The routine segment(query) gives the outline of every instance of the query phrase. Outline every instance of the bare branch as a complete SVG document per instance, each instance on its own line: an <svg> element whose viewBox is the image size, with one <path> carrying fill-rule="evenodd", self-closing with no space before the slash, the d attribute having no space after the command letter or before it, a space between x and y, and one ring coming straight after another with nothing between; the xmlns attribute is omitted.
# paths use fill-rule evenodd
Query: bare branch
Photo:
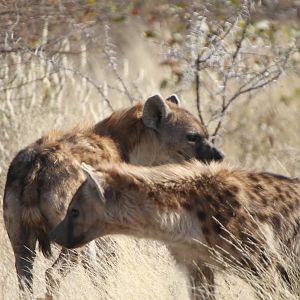
<svg viewBox="0 0 300 300"><path fill-rule="evenodd" d="M228 100L222 107L221 114L219 121L214 131L212 136L214 141L221 128L227 111L230 106L236 99L242 95L262 88L277 80L282 74L283 68L286 64L291 53L294 47L290 47L282 60L281 64L277 63L274 67L277 67L275 71L271 72L270 69L272 67L267 67L262 71L254 76L247 82L239 87L239 88ZM272 76L269 76L273 73L276 73ZM251 82L252 84L248 86Z"/></svg>
<svg viewBox="0 0 300 300"><path fill-rule="evenodd" d="M37 56L41 59L45 61L46 63L50 63L55 69L60 70L67 71L72 73L77 76L84 79L96 89L102 97L112 112L114 109L110 101L106 96L103 90L101 85L98 84L88 76L83 74L79 71L59 64L54 61L53 59L46 57L38 52L39 53L31 53Z"/></svg>
<svg viewBox="0 0 300 300"><path fill-rule="evenodd" d="M200 66L201 62L200 59L200 55L198 54L195 64L195 75L196 93L196 102L197 106L198 116L202 125L204 125L206 128L202 114L201 108L200 95Z"/></svg>
<svg viewBox="0 0 300 300"><path fill-rule="evenodd" d="M116 77L122 86L124 90L124 93L128 98L129 99L131 106L134 102L134 100L126 85L124 81L120 75L117 69L117 65L116 65L114 56L113 55L114 51L112 50L112 46L113 46L110 41L109 34L109 28L106 24L105 26L105 46L103 51L108 61L110 66Z"/></svg>

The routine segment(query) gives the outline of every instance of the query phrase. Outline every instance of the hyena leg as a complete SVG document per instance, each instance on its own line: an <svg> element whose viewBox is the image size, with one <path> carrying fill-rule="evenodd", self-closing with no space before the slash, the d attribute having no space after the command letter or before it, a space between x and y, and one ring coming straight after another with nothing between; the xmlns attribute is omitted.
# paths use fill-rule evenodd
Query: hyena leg
<svg viewBox="0 0 300 300"><path fill-rule="evenodd" d="M191 266L188 267L191 285L191 289L192 299L195 300L214 300L215 298L215 287L214 274L211 268L208 267L201 264L197 265L196 263L195 265Z"/></svg>
<svg viewBox="0 0 300 300"><path fill-rule="evenodd" d="M45 274L46 280L46 288L47 290L46 295L46 299L53 299L54 296L56 296L60 286L60 282L62 278L66 277L74 267L78 265L79 259L79 255L78 251L74 250L70 250L63 247L58 257L51 267L47 269Z"/></svg>
<svg viewBox="0 0 300 300"><path fill-rule="evenodd" d="M25 234L24 239L23 237L23 242L18 241L17 243L12 242L15 258L15 265L18 278L21 299L26 293L33 293L33 265L36 255L35 248L37 239L29 234Z"/></svg>
<svg viewBox="0 0 300 300"><path fill-rule="evenodd" d="M15 258L15 266L18 278L19 287L20 291L20 298L27 293L33 293L33 273L32 275L34 259L36 255L35 250L36 243L37 239L34 234L30 230L26 230L24 225L22 224L20 211L18 208L7 205L7 207L4 206L4 217L5 225L13 250Z"/></svg>

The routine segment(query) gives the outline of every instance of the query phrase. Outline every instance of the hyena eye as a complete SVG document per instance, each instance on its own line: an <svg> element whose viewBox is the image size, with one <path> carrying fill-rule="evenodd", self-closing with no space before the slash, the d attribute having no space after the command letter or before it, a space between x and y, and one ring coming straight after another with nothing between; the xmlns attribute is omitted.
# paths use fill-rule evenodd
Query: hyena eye
<svg viewBox="0 0 300 300"><path fill-rule="evenodd" d="M70 212L70 218L74 218L73 219L78 217L79 215L79 210L75 209L72 209Z"/></svg>
<svg viewBox="0 0 300 300"><path fill-rule="evenodd" d="M188 141L189 142L194 143L199 139L199 135L196 133L188 133L186 137Z"/></svg>

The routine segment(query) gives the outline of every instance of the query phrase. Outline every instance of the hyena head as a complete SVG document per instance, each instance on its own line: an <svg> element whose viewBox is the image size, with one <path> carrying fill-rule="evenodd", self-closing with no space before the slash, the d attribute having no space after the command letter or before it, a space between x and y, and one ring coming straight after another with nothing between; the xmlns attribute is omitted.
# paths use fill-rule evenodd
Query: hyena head
<svg viewBox="0 0 300 300"><path fill-rule="evenodd" d="M158 135L160 146L160 159L162 163L171 162L180 162L184 160L188 160L194 158L205 162L216 161L220 161L224 158L223 153L210 143L208 134L206 128L189 112L180 106L180 101L176 95L172 95L165 102L159 95L155 95L147 100L143 107L142 120L145 126L154 130Z"/></svg>
<svg viewBox="0 0 300 300"><path fill-rule="evenodd" d="M90 168L84 167L84 172L86 175L86 179L80 186L74 196L70 204L64 219L50 232L50 239L62 246L68 248L77 248L104 234L108 233L107 227L110 226L105 221L105 193L110 191L105 191L99 182L102 179L95 173L91 172Z"/></svg>

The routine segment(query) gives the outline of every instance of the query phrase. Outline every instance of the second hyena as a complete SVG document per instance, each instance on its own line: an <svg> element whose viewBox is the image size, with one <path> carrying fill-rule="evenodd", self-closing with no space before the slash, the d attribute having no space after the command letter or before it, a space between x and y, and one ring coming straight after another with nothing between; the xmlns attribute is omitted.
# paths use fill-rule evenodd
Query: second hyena
<svg viewBox="0 0 300 300"><path fill-rule="evenodd" d="M15 264L21 290L26 286L32 290L32 269L35 256L35 248L38 241L40 249L46 256L50 254L50 241L48 235L49 231L62 220L71 198L84 179L84 175L78 164L83 162L94 167L100 166L105 162L126 162L145 165L155 165L170 162L178 162L195 157L203 161L220 160L224 157L222 153L209 143L206 130L192 114L179 106L179 99L173 95L166 102L160 95L154 95L142 103L137 104L130 108L115 112L97 125L90 128L76 128L69 132L53 132L44 136L18 153L11 163L8 171L3 204L3 209L5 225L15 256ZM77 260L76 256L64 249L54 265L63 276L69 269L60 267L65 258L62 254L68 254L71 260ZM47 273L48 289L48 294L52 294L54 285L50 268Z"/></svg>
<svg viewBox="0 0 300 300"><path fill-rule="evenodd" d="M146 238L157 239L165 242L177 261L188 268L191 275L200 276L199 268L206 264L218 267L224 267L213 254L218 252L228 261L243 267L258 277L257 263L267 268L276 263L279 271L287 279L285 271L275 258L283 245L299 256L300 202L300 180L269 173L261 173L231 169L222 164L204 165L196 161L179 165L171 165L148 168L122 165L112 165L93 171L85 167L86 179L77 191L68 209L66 217L51 233L51 238L64 247L71 248L79 247L96 238L109 234L123 234ZM213 288L213 274L205 274L208 281ZM195 299L203 296L194 294ZM247 255L240 249L247 249ZM210 298L214 297L212 288Z"/></svg>

